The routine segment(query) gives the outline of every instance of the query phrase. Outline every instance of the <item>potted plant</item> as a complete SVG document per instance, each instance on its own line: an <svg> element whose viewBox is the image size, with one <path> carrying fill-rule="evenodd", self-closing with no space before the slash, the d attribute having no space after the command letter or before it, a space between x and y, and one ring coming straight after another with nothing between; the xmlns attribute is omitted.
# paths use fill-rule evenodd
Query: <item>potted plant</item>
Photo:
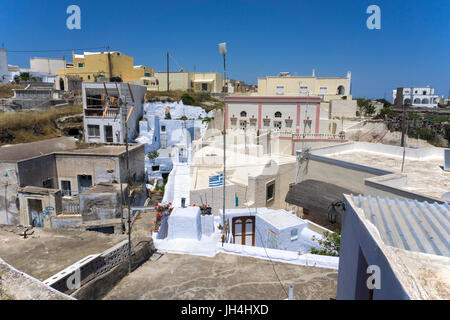
<svg viewBox="0 0 450 320"><path fill-rule="evenodd" d="M170 202L171 203L159 205L154 207L155 208L153 209L157 211L156 215L156 219L154 222L154 231L158 231L163 217L170 215L171 212L173 208L172 207L172 203Z"/></svg>
<svg viewBox="0 0 450 320"><path fill-rule="evenodd" d="M210 205L208 204L203 204L201 205L200 206L200 210L202 215L211 215L212 213L212 209Z"/></svg>

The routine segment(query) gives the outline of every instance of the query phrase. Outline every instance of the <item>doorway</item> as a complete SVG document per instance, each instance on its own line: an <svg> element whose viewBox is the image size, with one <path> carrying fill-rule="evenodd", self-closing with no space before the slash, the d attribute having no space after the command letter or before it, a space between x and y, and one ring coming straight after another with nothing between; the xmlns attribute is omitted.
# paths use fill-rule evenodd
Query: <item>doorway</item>
<svg viewBox="0 0 450 320"><path fill-rule="evenodd" d="M255 245L255 216L247 216L245 217L237 217L232 219L232 223L233 243L251 246Z"/></svg>
<svg viewBox="0 0 450 320"><path fill-rule="evenodd" d="M105 140L105 142L110 143L114 142L113 139L113 131L112 126L108 125L106 126L104 126Z"/></svg>
<svg viewBox="0 0 450 320"><path fill-rule="evenodd" d="M80 193L86 189L90 188L92 185L92 176L90 175L78 175L77 177L78 181L78 185L79 193Z"/></svg>
<svg viewBox="0 0 450 320"><path fill-rule="evenodd" d="M43 211L42 200L36 199L28 199L28 211L32 227L44 227L44 219L45 219Z"/></svg>

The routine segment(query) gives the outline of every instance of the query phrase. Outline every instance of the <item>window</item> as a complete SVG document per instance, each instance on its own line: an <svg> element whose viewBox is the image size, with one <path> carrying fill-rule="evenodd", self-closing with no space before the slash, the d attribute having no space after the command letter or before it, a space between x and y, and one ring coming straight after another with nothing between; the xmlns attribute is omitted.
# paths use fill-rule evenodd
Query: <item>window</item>
<svg viewBox="0 0 450 320"><path fill-rule="evenodd" d="M43 188L45 188L52 189L53 187L53 179L48 179L44 181L43 182Z"/></svg>
<svg viewBox="0 0 450 320"><path fill-rule="evenodd" d="M307 95L308 93L308 87L306 86L300 86L300 94L303 95Z"/></svg>
<svg viewBox="0 0 450 320"><path fill-rule="evenodd" d="M267 248L274 249L278 249L278 235L271 230L269 228L268 232L267 243Z"/></svg>
<svg viewBox="0 0 450 320"><path fill-rule="evenodd" d="M88 125L88 136L93 137L100 137L100 126L98 125Z"/></svg>
<svg viewBox="0 0 450 320"><path fill-rule="evenodd" d="M160 170L160 166L152 166L152 171L155 172L159 172Z"/></svg>
<svg viewBox="0 0 450 320"><path fill-rule="evenodd" d="M84 63L78 63L78 68L84 68Z"/></svg>
<svg viewBox="0 0 450 320"><path fill-rule="evenodd" d="M270 119L265 119L263 120L264 124L265 127L269 127L270 125Z"/></svg>
<svg viewBox="0 0 450 320"><path fill-rule="evenodd" d="M247 113L244 111L243 110L240 114L241 117L247 117Z"/></svg>
<svg viewBox="0 0 450 320"><path fill-rule="evenodd" d="M276 89L276 94L279 95L284 95L284 86L277 86Z"/></svg>
<svg viewBox="0 0 450 320"><path fill-rule="evenodd" d="M274 128L281 129L282 127L282 122L280 121L274 121Z"/></svg>
<svg viewBox="0 0 450 320"><path fill-rule="evenodd" d="M322 95L326 95L327 93L327 87L320 87L319 92L319 96Z"/></svg>
<svg viewBox="0 0 450 320"><path fill-rule="evenodd" d="M423 91L423 95L426 95L428 93L425 91Z"/></svg>
<svg viewBox="0 0 450 320"><path fill-rule="evenodd" d="M89 76L88 74L88 80L92 79L91 78L90 74Z"/></svg>
<svg viewBox="0 0 450 320"><path fill-rule="evenodd" d="M161 132L166 132L166 126L161 126Z"/></svg>
<svg viewBox="0 0 450 320"><path fill-rule="evenodd" d="M298 238L298 229L292 229L291 232L291 241L296 241Z"/></svg>
<svg viewBox="0 0 450 320"><path fill-rule="evenodd" d="M62 193L63 196L71 196L71 181L61 181L61 185Z"/></svg>
<svg viewBox="0 0 450 320"><path fill-rule="evenodd" d="M266 201L267 203L273 201L275 196L275 181L272 181L266 184Z"/></svg>
<svg viewBox="0 0 450 320"><path fill-rule="evenodd" d="M117 56L120 56L121 55L118 51L117 54Z"/></svg>
<svg viewBox="0 0 450 320"><path fill-rule="evenodd" d="M282 113L278 111L278 112L275 113L275 118L281 118L282 117Z"/></svg>
<svg viewBox="0 0 450 320"><path fill-rule="evenodd" d="M428 104L429 102L430 101L426 98L422 100L422 104Z"/></svg>
<svg viewBox="0 0 450 320"><path fill-rule="evenodd" d="M151 77L151 73L147 72L143 74L145 75L143 76L147 77Z"/></svg>

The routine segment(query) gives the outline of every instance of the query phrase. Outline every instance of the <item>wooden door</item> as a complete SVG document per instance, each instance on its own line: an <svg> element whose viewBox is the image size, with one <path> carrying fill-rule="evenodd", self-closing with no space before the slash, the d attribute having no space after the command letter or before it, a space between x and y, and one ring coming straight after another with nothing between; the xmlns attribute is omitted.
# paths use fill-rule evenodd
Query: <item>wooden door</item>
<svg viewBox="0 0 450 320"><path fill-rule="evenodd" d="M245 217L237 217L232 219L232 223L233 243L251 246L255 245L255 216L247 216Z"/></svg>

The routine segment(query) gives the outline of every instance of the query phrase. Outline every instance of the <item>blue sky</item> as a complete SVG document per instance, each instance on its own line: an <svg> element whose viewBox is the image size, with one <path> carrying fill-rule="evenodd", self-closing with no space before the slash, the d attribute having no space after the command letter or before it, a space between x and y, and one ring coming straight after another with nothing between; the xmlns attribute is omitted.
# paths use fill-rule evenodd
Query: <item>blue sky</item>
<svg viewBox="0 0 450 320"><path fill-rule="evenodd" d="M289 71L293 74L310 75L314 67L317 76L345 76L347 71L352 71L352 92L355 97L390 98L390 91L398 86L417 85L430 85L435 87L438 94L448 96L450 87L450 0L392 0L388 1L342 0L275 1L255 0L236 1L190 0L103 1L61 0L56 1L0 0L0 39L8 50L40 50L100 47L109 45L114 50L118 50L135 57L135 64L143 64L154 67L156 71L165 70L165 52L170 51L175 59L171 62L174 71L182 67L190 71L216 71L221 72L222 67L217 44L226 40L228 45L227 66L230 77L252 83L257 83L257 78L277 74L281 71ZM70 52L51 53L9 53L9 63L28 68L30 56L60 57L63 53L71 61ZM72 3L81 7L81 30L67 30L66 25L66 9ZM369 30L366 26L366 9L371 3L381 7L381 30Z"/></svg>

